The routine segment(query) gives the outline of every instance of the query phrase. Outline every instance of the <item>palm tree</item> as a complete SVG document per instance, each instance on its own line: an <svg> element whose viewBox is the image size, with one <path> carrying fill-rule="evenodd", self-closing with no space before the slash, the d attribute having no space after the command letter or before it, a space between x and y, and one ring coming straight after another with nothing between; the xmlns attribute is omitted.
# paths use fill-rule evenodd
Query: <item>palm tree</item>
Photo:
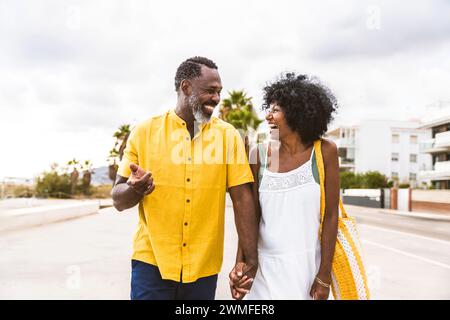
<svg viewBox="0 0 450 320"><path fill-rule="evenodd" d="M128 124L124 124L119 127L118 131L115 132L113 136L116 140L115 144L114 149L117 149L117 147L120 143L120 146L118 150L119 156L119 160L121 160L123 155L123 152L125 148L127 140L131 131L130 129L130 125Z"/></svg>
<svg viewBox="0 0 450 320"><path fill-rule="evenodd" d="M237 91L234 90L228 93L230 97L223 100L219 110L219 118L225 121L230 123L237 129L248 130L249 127L256 130L260 123L264 122L259 119L256 113L253 108L252 99L251 97L247 97L246 93L243 90Z"/></svg>
<svg viewBox="0 0 450 320"><path fill-rule="evenodd" d="M259 119L253 107L252 98L247 96L247 94L242 90L228 92L229 98L224 99L221 104L219 111L219 118L233 125L240 132L243 137L247 154L248 154L249 144L249 134L252 134L264 120Z"/></svg>
<svg viewBox="0 0 450 320"><path fill-rule="evenodd" d="M75 194L76 193L76 189L79 176L78 168L80 163L79 161L74 158L67 163L69 172L71 171L70 175L71 189L71 194Z"/></svg>
<svg viewBox="0 0 450 320"><path fill-rule="evenodd" d="M122 124L118 129L112 136L116 139L115 142L114 148L110 150L110 153L108 158L110 162L109 169L109 178L114 182L116 178L118 168L117 159L120 161L122 159L126 144L131 131L131 125L127 124Z"/></svg>
<svg viewBox="0 0 450 320"><path fill-rule="evenodd" d="M83 171L82 182L83 191L86 195L88 193L91 182L93 170L92 168L92 164L90 160L85 160L82 164L81 170Z"/></svg>

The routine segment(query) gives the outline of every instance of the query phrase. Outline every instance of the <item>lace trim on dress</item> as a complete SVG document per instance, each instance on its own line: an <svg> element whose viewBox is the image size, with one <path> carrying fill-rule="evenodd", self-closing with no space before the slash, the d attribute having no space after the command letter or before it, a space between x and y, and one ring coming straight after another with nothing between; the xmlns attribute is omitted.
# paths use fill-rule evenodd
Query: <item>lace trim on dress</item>
<svg viewBox="0 0 450 320"><path fill-rule="evenodd" d="M283 173L279 176L275 173L271 172L266 169L266 171L262 179L259 191L276 191L289 189L297 187L314 181L312 171L310 167L311 165L311 159L301 166L293 170L292 170L290 174Z"/></svg>

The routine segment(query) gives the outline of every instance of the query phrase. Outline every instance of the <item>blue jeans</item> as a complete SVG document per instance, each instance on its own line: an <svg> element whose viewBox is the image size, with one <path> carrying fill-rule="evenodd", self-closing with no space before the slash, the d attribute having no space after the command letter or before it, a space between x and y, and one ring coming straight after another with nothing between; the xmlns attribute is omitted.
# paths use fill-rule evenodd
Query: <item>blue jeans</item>
<svg viewBox="0 0 450 320"><path fill-rule="evenodd" d="M132 260L131 289L131 300L214 300L217 283L218 275L201 278L192 283L183 283L170 280L163 280L158 267L136 260Z"/></svg>

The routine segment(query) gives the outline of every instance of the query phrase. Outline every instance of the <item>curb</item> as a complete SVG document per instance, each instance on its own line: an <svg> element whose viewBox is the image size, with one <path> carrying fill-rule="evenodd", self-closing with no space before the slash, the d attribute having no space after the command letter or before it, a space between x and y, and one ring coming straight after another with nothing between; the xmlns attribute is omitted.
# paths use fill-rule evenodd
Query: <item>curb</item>
<svg viewBox="0 0 450 320"><path fill-rule="evenodd" d="M417 218L441 221L449 221L450 223L450 215L440 214L435 214L423 212L415 212L401 211L386 209L381 209L378 211L386 214L402 216Z"/></svg>
<svg viewBox="0 0 450 320"><path fill-rule="evenodd" d="M17 209L6 212L0 216L0 233L19 230L27 228L34 227L67 220L98 213L100 208L99 201L88 201L81 203L76 203L28 208Z"/></svg>

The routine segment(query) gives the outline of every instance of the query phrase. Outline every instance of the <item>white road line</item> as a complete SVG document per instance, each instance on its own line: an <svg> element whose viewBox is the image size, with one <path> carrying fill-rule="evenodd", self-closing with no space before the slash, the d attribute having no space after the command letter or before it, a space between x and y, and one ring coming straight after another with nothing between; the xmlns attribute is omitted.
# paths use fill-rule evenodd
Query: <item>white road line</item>
<svg viewBox="0 0 450 320"><path fill-rule="evenodd" d="M394 230L388 228L384 228L365 224L363 224L362 223L358 225L358 228L368 228L385 231L397 234L411 236L409 237L414 237L420 239L431 241L433 241L441 244L450 245L450 241L447 241L433 238L414 234L406 232Z"/></svg>
<svg viewBox="0 0 450 320"><path fill-rule="evenodd" d="M446 265L446 264L418 256L404 251L393 248L383 245L370 241L366 240L362 240L361 239L362 243L367 244L391 251L397 253L413 258L432 264L448 269L450 269L450 265Z"/></svg>

